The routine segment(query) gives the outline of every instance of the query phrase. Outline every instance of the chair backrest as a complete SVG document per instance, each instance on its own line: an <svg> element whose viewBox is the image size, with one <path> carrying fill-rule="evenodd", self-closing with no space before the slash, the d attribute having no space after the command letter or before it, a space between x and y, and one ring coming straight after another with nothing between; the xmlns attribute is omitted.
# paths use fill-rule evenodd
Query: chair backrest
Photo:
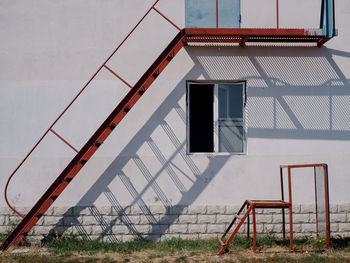
<svg viewBox="0 0 350 263"><path fill-rule="evenodd" d="M309 175L314 177L314 182L315 204L316 230L317 238L326 238L328 247L329 243L330 230L329 213L329 200L328 177L328 168L327 164L323 163L319 163L317 164L288 165L281 165L280 168L281 192L281 197L284 202L285 200L285 192L284 177L287 177L287 192L288 194L287 199L291 206L293 205L292 186L292 182L293 178L292 174L292 170L296 169L307 168L313 168L313 175L312 173Z"/></svg>

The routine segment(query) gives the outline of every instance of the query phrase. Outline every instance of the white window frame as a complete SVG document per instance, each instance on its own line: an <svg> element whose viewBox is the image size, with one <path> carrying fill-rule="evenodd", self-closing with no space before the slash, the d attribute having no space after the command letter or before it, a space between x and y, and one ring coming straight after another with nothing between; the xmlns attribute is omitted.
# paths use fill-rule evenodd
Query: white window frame
<svg viewBox="0 0 350 263"><path fill-rule="evenodd" d="M247 99L246 90L246 80L223 81L217 80L218 81L210 80L211 81L203 80L187 80L186 83L186 150L187 154L192 155L247 155L247 137L246 120L246 103ZM242 102L243 110L243 152L219 152L219 129L218 125L219 121L219 104L218 100L219 96L219 87L218 89L219 84L243 84L243 98ZM214 152L190 152L190 131L189 126L190 122L189 101L189 90L190 86L195 85L204 85L202 84L214 85L213 104L213 117L214 121L213 125L214 135Z"/></svg>

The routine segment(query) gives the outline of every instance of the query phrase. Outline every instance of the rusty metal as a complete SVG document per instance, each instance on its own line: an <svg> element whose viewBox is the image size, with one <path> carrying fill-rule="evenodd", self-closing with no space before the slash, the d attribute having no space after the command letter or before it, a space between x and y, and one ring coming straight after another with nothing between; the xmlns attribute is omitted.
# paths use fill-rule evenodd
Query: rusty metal
<svg viewBox="0 0 350 263"><path fill-rule="evenodd" d="M216 28L218 28L218 0L216 0Z"/></svg>
<svg viewBox="0 0 350 263"><path fill-rule="evenodd" d="M239 230L242 225L247 218L248 228L249 229L249 215L251 211L252 213L253 235L253 251L256 251L256 218L255 209L264 208L274 208L278 209L285 208L289 208L291 205L291 203L280 200L246 200L239 211L234 216L234 218L219 240L222 247L218 254L219 255L223 254L223 253L227 252L227 248L230 243ZM230 230L237 219L239 220L239 222L226 242L222 241ZM244 213L242 217L239 216L243 210L245 206L247 209L245 213ZM247 236L249 239L249 230L247 232ZM292 225L292 221L290 221L290 225Z"/></svg>
<svg viewBox="0 0 350 263"><path fill-rule="evenodd" d="M55 135L68 146L73 150L76 152L80 152L67 141L55 131L51 128L50 131Z"/></svg>
<svg viewBox="0 0 350 263"><path fill-rule="evenodd" d="M119 79L130 88L131 88L133 87L120 76L109 67L106 65L102 65L115 76Z"/></svg>
<svg viewBox="0 0 350 263"><path fill-rule="evenodd" d="M153 9L165 19L172 25L180 31L181 31L181 28L180 28L166 16L156 8L153 6Z"/></svg>
<svg viewBox="0 0 350 263"><path fill-rule="evenodd" d="M216 43L237 43L242 47L247 42L315 42L320 47L332 37L325 37L320 29L279 29L278 13L277 14L277 29L246 29L238 28L234 29L218 28L218 0L216 0L216 28L187 28L182 30L154 6L160 1L156 0L140 20L136 24L110 55L85 84L67 106L48 128L35 144L34 146L11 174L6 182L4 194L7 205L16 213L24 219L24 216L11 206L7 197L7 191L10 180L50 131L54 133L60 139L74 150L78 151L52 129L57 122L66 112L88 86L101 70L104 67L116 76L132 89L130 91L110 116L81 150L57 179L56 183L61 180L65 180L56 185L57 189L48 188L47 192L53 190L55 197L50 199L54 200L76 174L94 153L99 146L107 137L113 129L125 116L142 95L181 48L185 45L193 42ZM165 51L166 54L162 53L156 61L133 87L124 80L106 65L109 61L152 10L154 10L180 31ZM40 207L34 206L38 213L45 210L53 202L47 200ZM30 215L34 218L22 229L31 228L38 218L37 214ZM18 243L24 236L21 231L11 242ZM4 250L12 243L7 243L0 248ZM45 192L44 196L37 202L43 202L42 198L48 198ZM167 50L172 44L173 46L171 50ZM62 177L65 172L67 177ZM278 12L278 0L277 1L277 11Z"/></svg>
<svg viewBox="0 0 350 263"><path fill-rule="evenodd" d="M289 201L291 205L289 213L290 219L291 221L292 215L292 198L291 175L291 169L300 168L314 168L314 173L315 189L316 187L316 177L315 168L318 167L323 167L324 185L325 204L326 222L326 246L328 250L330 246L330 230L329 207L329 200L328 177L328 173L327 164L323 163L314 163L312 164L290 165L281 165L279 169L286 168L288 169L288 180L289 188L288 186L289 196ZM317 199L316 188L315 190L315 194L316 214L316 232L317 238L319 235L319 230L317 209ZM293 234L292 228L290 231L291 239L293 235ZM282 169L281 172L281 180L284 181L283 180ZM283 183L282 181L281 185L281 189L283 189ZM293 250L292 247L291 245L291 250Z"/></svg>
<svg viewBox="0 0 350 263"><path fill-rule="evenodd" d="M247 222L247 236L249 239L250 229L250 222L249 215L252 211L253 237L253 251L256 251L256 219L255 210L261 208L282 209L282 225L283 239L286 240L285 225L285 209L289 209L289 223L290 245L290 251L294 251L293 234L293 219L292 186L292 177L291 170L295 168L306 168L313 167L314 169L317 167L323 167L325 192L324 191L325 197L326 223L326 233L327 249L329 248L330 224L329 219L328 174L327 165L322 163L323 164L312 164L290 165L280 165L281 196L281 200L246 200L238 212L234 216L232 221L219 240L222 247L218 254L222 254L226 252L229 244L243 223L246 218ZM284 200L283 168L287 168L288 184L288 201ZM234 224L236 220L239 220L239 224L235 228L229 238L225 243L223 240ZM240 216L245 206L248 208L242 217ZM316 229L316 230L318 234L318 229Z"/></svg>
<svg viewBox="0 0 350 263"><path fill-rule="evenodd" d="M172 57L176 55L184 45L184 41L183 40L185 35L184 31L180 31L140 79L128 93L114 110L92 136L63 171L49 188L14 230L7 238L1 246L1 250L6 250L10 245L19 243L56 199L96 151L101 144L125 116L138 100L170 62ZM158 75L154 75L156 71Z"/></svg>
<svg viewBox="0 0 350 263"><path fill-rule="evenodd" d="M292 203L292 193L291 176L291 167L288 167L288 180L289 198L289 204L290 202L289 211L289 218L290 226L289 230L290 234L290 251L292 251L294 250L293 245L293 219L292 212L293 214Z"/></svg>
<svg viewBox="0 0 350 263"><path fill-rule="evenodd" d="M279 28L279 0L276 0L276 28Z"/></svg>
<svg viewBox="0 0 350 263"><path fill-rule="evenodd" d="M325 194L325 201L326 225L326 246L328 250L330 246L330 228L329 209L329 198L328 179L328 168L326 164L325 163L323 167L324 171L324 176Z"/></svg>
<svg viewBox="0 0 350 263"><path fill-rule="evenodd" d="M253 228L253 251L256 252L256 222L255 207L253 207L252 212Z"/></svg>

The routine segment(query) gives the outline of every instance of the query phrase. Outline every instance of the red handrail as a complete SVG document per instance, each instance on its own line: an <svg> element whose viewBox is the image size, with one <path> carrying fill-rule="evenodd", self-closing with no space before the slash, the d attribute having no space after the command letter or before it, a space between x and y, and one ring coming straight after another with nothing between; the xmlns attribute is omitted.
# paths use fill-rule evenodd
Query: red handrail
<svg viewBox="0 0 350 263"><path fill-rule="evenodd" d="M82 93L96 76L101 70L104 67L110 70L106 65L106 64L114 55L120 48L135 30L145 18L153 9L169 22L171 24L180 30L181 29L177 26L168 18L157 9L155 7L160 0L156 0L153 4L147 11L144 15L136 24L132 29L121 42L104 62L86 83L83 87L72 100L68 105L54 121L40 138L34 146L20 163L11 174L8 179L5 186L4 193L5 200L10 209L23 218L25 217L20 213L10 204L7 196L7 192L9 184L12 178L18 170L42 141L45 137L50 131L57 136L64 142L74 150L78 151L72 146L64 139L55 132L54 133L53 127L57 122L65 113ZM118 75L118 76L126 85L131 86ZM113 74L116 75L116 73Z"/></svg>

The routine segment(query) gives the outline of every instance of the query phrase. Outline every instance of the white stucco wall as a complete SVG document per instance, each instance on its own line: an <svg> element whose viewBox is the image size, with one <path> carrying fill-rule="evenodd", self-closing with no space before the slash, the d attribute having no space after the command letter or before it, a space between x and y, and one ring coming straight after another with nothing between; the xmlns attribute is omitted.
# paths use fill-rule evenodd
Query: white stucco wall
<svg viewBox="0 0 350 263"><path fill-rule="evenodd" d="M246 199L280 198L279 165L326 162L329 166L330 202L337 204L350 203L348 192L350 144L350 48L348 44L350 40L350 3L346 0L336 2L336 25L340 34L321 48L309 47L187 47L181 50L151 87L57 200L55 206L162 204L167 205L188 204L239 204ZM2 195L6 179L40 136L152 4L150 0L86 1L5 1L0 2L0 95L0 190ZM197 79L220 80L247 80L248 95L247 112L247 154L242 156L230 155L186 155L186 81ZM102 70L77 102L53 128L79 150L128 90L127 87L106 70ZM9 188L10 201L16 206L32 206L72 158L75 153L50 134L14 178ZM108 65L133 85L175 35L178 31L153 10L141 26ZM280 1L280 27L318 27L319 1ZM257 1L242 1L242 27L275 27L274 3L260 7L267 15L256 14L254 7ZM184 24L184 1L161 0L157 8L170 17L181 28ZM293 194L297 203L309 203L313 201L313 190L307 191L313 180L299 178ZM293 13L288 11L294 7L299 9ZM1 197L0 206L6 206Z"/></svg>

